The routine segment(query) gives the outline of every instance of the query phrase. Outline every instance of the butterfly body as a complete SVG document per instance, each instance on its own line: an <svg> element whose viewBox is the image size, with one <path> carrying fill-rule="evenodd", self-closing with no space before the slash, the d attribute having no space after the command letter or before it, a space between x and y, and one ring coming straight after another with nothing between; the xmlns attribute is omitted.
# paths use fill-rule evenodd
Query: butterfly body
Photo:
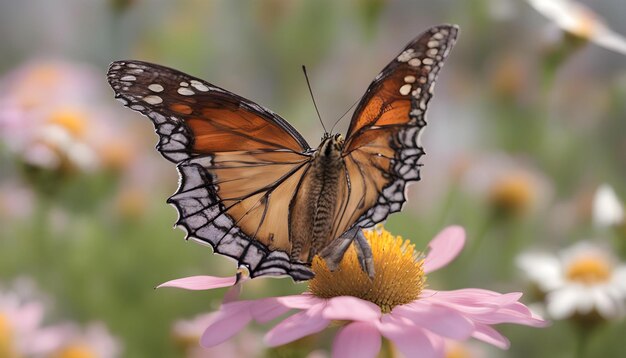
<svg viewBox="0 0 626 358"><path fill-rule="evenodd" d="M297 280L311 279L310 263L315 255L320 255L331 269L337 266L349 246L354 243L363 270L372 278L374 272L370 249L361 231L385 220L390 213L400 211L405 201L405 188L409 182L419 180L419 160L424 153L418 137L426 123L425 112L432 96L436 78L456 39L458 28L453 25L439 25L429 29L415 38L376 76L355 109L344 140L340 135L325 134L318 149L312 149L296 129L274 112L213 84L170 68L146 62L130 60L112 62L107 76L116 98L126 106L151 118L159 138L157 149L165 158L175 163L180 177L179 188L168 200L180 213L176 224L186 230L187 238L211 246L214 252L231 257L248 270L251 277L288 275Z"/></svg>
<svg viewBox="0 0 626 358"><path fill-rule="evenodd" d="M340 135L328 136L324 137L319 147L314 153L309 170L304 176L291 204L292 208L289 220L292 247L290 255L292 259L299 259L305 262L310 262L315 255L320 252L327 243L333 240L332 233L333 221L337 207L337 196L340 189L342 175L345 171L345 165L341 156L343 141Z"/></svg>

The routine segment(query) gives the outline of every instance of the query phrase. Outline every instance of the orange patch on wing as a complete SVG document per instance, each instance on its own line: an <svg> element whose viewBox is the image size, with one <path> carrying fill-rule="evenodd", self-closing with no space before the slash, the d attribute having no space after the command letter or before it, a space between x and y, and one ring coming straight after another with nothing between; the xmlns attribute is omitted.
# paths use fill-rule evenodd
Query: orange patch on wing
<svg viewBox="0 0 626 358"><path fill-rule="evenodd" d="M170 109L176 112L187 115L192 113L193 109L188 105L177 103L174 104L170 105Z"/></svg>

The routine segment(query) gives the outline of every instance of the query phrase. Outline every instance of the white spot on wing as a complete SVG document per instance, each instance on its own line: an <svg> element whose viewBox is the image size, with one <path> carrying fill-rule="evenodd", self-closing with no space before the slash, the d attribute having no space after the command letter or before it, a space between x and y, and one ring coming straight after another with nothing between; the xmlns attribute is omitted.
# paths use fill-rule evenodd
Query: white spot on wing
<svg viewBox="0 0 626 358"><path fill-rule="evenodd" d="M401 93L399 94L405 95L409 94L411 90L411 86L410 84L406 84L402 86L399 91Z"/></svg>
<svg viewBox="0 0 626 358"><path fill-rule="evenodd" d="M209 89L207 86L200 82L196 80L192 80L191 82L191 86L192 86L196 89L202 92L206 92L210 90Z"/></svg>
<svg viewBox="0 0 626 358"><path fill-rule="evenodd" d="M161 92L165 89L164 88L162 85L158 84L150 84L148 87L148 89L154 92Z"/></svg>
<svg viewBox="0 0 626 358"><path fill-rule="evenodd" d="M410 48L402 52L397 58L398 61L401 62L406 62L415 57L415 50Z"/></svg>
<svg viewBox="0 0 626 358"><path fill-rule="evenodd" d="M132 75L128 75L123 77L120 79L123 81L135 81L136 79L136 77Z"/></svg>
<svg viewBox="0 0 626 358"><path fill-rule="evenodd" d="M407 62L411 66L415 67L420 66L421 62L420 59L416 58L413 58Z"/></svg>
<svg viewBox="0 0 626 358"><path fill-rule="evenodd" d="M148 103L153 105L158 104L163 102L162 98L158 96L154 95L151 95L144 97L143 100Z"/></svg>
<svg viewBox="0 0 626 358"><path fill-rule="evenodd" d="M186 96L190 96L196 94L190 89L185 87L181 87L176 91L180 94Z"/></svg>

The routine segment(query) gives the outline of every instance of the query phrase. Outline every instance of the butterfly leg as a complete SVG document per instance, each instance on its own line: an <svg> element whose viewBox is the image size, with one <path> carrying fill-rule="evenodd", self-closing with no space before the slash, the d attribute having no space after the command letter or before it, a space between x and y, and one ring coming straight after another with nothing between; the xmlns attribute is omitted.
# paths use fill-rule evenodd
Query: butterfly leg
<svg viewBox="0 0 626 358"><path fill-rule="evenodd" d="M361 228L357 227L357 232L355 240L355 246L359 263L362 269L372 280L374 279L375 271L373 260L373 256L371 248L365 237Z"/></svg>
<svg viewBox="0 0 626 358"><path fill-rule="evenodd" d="M321 251L320 255L326 262L327 267L332 271L336 270L344 256L351 243L355 242L359 263L363 271L368 274L369 277L373 279L374 275L374 268L371 249L360 227L357 226L350 229L330 243L331 244Z"/></svg>

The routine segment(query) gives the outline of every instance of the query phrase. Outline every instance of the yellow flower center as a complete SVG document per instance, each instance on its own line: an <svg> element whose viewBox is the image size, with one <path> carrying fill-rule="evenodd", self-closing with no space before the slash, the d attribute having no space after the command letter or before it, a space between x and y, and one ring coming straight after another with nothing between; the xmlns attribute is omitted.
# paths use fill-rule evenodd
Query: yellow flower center
<svg viewBox="0 0 626 358"><path fill-rule="evenodd" d="M471 351L466 347L463 345L459 343L454 343L450 344L447 344L446 347L445 358L470 358L473 356Z"/></svg>
<svg viewBox="0 0 626 358"><path fill-rule="evenodd" d="M418 298L425 285L426 279L423 269L424 258L422 254L415 251L414 246L407 240L392 235L381 227L374 230L364 230L365 237L371 246L375 270L375 276L372 281L362 270L358 261L356 250L353 244L346 252L337 270L332 272L328 269L324 260L317 256L313 260L312 267L315 277L309 281L309 291L316 296L322 298L329 298L341 296L354 296L374 303L379 306L384 313L390 312L395 306L410 303Z"/></svg>
<svg viewBox="0 0 626 358"><path fill-rule="evenodd" d="M590 39L596 36L599 27L601 27L601 21L590 11L584 8L579 8L575 15L576 15L575 22L571 28L570 31L576 35L581 37L585 39Z"/></svg>
<svg viewBox="0 0 626 358"><path fill-rule="evenodd" d="M586 256L576 260L570 264L566 271L566 275L569 280L579 282L588 285L590 285L608 281L611 275L611 268L610 264L598 256Z"/></svg>
<svg viewBox="0 0 626 358"><path fill-rule="evenodd" d="M86 118L83 112L73 109L63 109L53 113L49 119L49 123L58 125L66 130L74 137L79 137L85 132L86 124Z"/></svg>
<svg viewBox="0 0 626 358"><path fill-rule="evenodd" d="M490 195L490 201L495 209L506 214L523 214L528 208L532 200L532 186L528 178L518 175L510 175L499 180L492 188Z"/></svg>
<svg viewBox="0 0 626 358"><path fill-rule="evenodd" d="M186 351L195 348L199 346L200 338L202 338L198 335L188 334L185 335L173 333L172 335L172 339L175 345L181 349L181 350Z"/></svg>
<svg viewBox="0 0 626 358"><path fill-rule="evenodd" d="M10 324L6 316L0 312L0 357L6 357L10 358L17 356L13 350L12 343L12 334Z"/></svg>
<svg viewBox="0 0 626 358"><path fill-rule="evenodd" d="M53 358L96 358L99 356L89 346L81 344L74 344L76 345L71 345L64 348L55 354Z"/></svg>

